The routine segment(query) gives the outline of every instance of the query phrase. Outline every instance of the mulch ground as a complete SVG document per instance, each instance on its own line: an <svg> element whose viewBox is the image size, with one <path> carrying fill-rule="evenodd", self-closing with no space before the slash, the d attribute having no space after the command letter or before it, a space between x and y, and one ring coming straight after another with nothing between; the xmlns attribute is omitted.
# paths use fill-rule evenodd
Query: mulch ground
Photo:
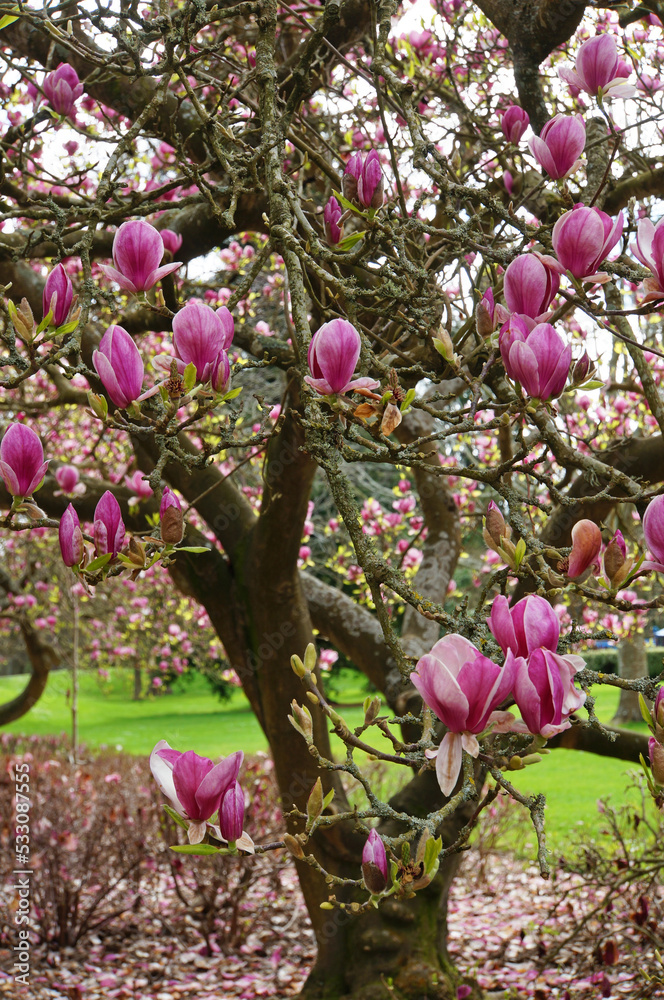
<svg viewBox="0 0 664 1000"><path fill-rule="evenodd" d="M572 875L554 885L541 879L535 870L500 854L481 858L471 851L456 882L450 902L450 948L461 970L476 977L489 994L514 998L584 1000L596 997L631 998L664 996L664 989L647 992L643 971L655 972L653 937L636 924L618 898L607 911L597 896ZM288 867L281 874L281 892L258 880L252 887L244 903L244 916L250 923L243 943L228 955L215 943L211 955L195 933L177 933L168 921L171 908L168 884L157 887L136 911L125 915L98 936L89 936L77 950L67 949L57 952L37 948L33 950L31 985L26 988L13 982L11 952L0 949L0 997L51 1000L215 1000L292 997L298 992L314 959L313 937L292 868ZM569 939L576 919L587 917L581 936ZM561 903L561 889L570 891Z"/></svg>

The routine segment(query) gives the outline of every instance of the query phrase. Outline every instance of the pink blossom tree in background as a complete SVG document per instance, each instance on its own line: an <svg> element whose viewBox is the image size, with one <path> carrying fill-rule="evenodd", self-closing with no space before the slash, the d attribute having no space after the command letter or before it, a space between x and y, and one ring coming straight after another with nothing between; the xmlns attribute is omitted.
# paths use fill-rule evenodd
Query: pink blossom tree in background
<svg viewBox="0 0 664 1000"><path fill-rule="evenodd" d="M155 657L177 669L189 652L224 659L243 688L270 745L289 830L276 845L293 854L319 949L304 997L383 998L387 976L402 998L469 996L477 987L460 982L446 948L448 891L478 815L502 791L517 799L533 819L541 874L548 877L543 798L519 794L508 775L562 746L644 761L653 799L662 806L664 722L656 681L646 676L611 676L590 670L578 649L609 634L635 642L663 601L664 483L662 129L659 76L664 53L661 4L572 0L436 0L432 5L340 0L289 5L250 3L185 3L2 10L3 112L0 243L2 299L2 624L8 642L24 641L34 673L25 691L0 712L4 724L32 707L72 630L63 594L77 610L77 640L92 663ZM182 853L267 851L245 833L245 798L238 776L243 748L217 765L197 749L159 742L151 757L152 771L185 838ZM380 693L366 700L364 725L352 731L326 697L317 644L352 661ZM602 727L593 713L592 688L609 683L640 698L652 736ZM367 751L405 776L398 792L383 802L355 757ZM342 777L360 782L365 802L351 808ZM347 745L345 760L333 761L330 730ZM383 734L380 751L364 737L368 729Z"/></svg>

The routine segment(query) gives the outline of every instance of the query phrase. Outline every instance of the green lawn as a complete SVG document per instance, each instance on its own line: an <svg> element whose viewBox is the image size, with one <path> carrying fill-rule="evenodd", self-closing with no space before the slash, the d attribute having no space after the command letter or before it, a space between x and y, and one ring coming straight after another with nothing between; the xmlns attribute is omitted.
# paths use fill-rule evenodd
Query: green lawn
<svg viewBox="0 0 664 1000"><path fill-rule="evenodd" d="M267 749L266 741L242 691L235 690L229 702L219 702L201 676L180 684L176 692L136 702L131 701L132 678L130 670L114 670L110 681L100 684L94 674L81 675L79 719L80 741L94 747L119 747L132 754L147 755L160 738L179 749L194 749L205 756L225 755L241 747L248 754ZM604 825L596 807L597 799L610 796L615 805L624 800L627 774L635 765L585 753L557 749L540 763L508 776L522 792L545 792L547 799L547 827L551 848L566 848L593 835ZM7 732L53 734L70 730L70 714L67 697L71 677L63 671L52 673L45 695L27 715L6 728ZM360 676L349 672L343 676L337 697L344 702L360 702L364 695ZM618 690L606 687L598 689L596 711L602 721L609 722L617 706ZM26 677L0 678L0 701L7 701L23 687ZM359 708L338 709L352 728L361 722L363 711ZM375 728L367 742L385 748L386 740ZM394 774L395 785L401 775ZM335 740L338 752L342 745Z"/></svg>

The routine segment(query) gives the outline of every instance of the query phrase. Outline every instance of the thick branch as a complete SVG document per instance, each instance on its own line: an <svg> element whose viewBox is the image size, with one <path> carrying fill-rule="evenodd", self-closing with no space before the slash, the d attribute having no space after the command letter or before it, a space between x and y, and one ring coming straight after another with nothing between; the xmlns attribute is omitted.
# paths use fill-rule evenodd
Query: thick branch
<svg viewBox="0 0 664 1000"><path fill-rule="evenodd" d="M551 738L547 744L547 748L554 748L558 747L594 753L595 754L638 763L641 755L648 761L648 736L627 730L604 727L608 732L617 734L617 739L613 741L601 731L590 726L574 725L569 729Z"/></svg>
<svg viewBox="0 0 664 1000"><path fill-rule="evenodd" d="M59 658L54 648L45 642L38 631L34 629L30 622L22 619L20 626L32 668L31 676L25 688L15 698L0 706L0 726L6 725L22 717L38 702L46 687L50 670L59 664Z"/></svg>
<svg viewBox="0 0 664 1000"><path fill-rule="evenodd" d="M539 132L550 115L543 98L538 71L539 65L552 51L572 37L581 22L586 5L586 0L475 0L476 4L508 40L513 54L515 76L521 105L528 112L534 131Z"/></svg>

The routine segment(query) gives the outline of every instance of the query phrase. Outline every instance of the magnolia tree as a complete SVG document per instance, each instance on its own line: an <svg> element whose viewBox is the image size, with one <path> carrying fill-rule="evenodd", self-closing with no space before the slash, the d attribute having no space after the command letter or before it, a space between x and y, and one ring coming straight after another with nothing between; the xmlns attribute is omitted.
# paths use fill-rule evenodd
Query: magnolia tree
<svg viewBox="0 0 664 1000"><path fill-rule="evenodd" d="M346 0L285 6L269 0L107 6L0 7L5 129L1 144L2 411L3 547L4 627L43 643L56 622L33 568L62 558L61 587L73 600L98 601L118 585L156 605L145 626L155 647L166 640L165 600L180 591L206 615L269 740L288 823L283 842L255 845L243 830L246 804L239 780L242 748L216 765L198 748L155 746L151 767L183 832L182 853L291 851L320 950L305 996L382 998L387 975L401 998L467 996L477 987L459 982L446 951L446 895L478 815L499 793L514 796L532 814L541 874L548 876L543 796L523 796L508 775L563 745L645 762L652 797L662 805L664 705L655 681L595 674L577 651L594 636L636 634L662 601L658 575L664 568L663 347L658 316L664 297L664 223L659 223L662 143L659 69L664 53L661 3L569 0L435 0L434 5ZM365 673L381 695L366 699L364 723L353 731L326 698L317 648L324 640L326 663L340 652ZM594 716L593 686L606 683L639 693L652 738L605 729ZM391 765L404 779L390 801L381 801L364 766L364 751ZM85 656L117 640L103 629L82 649ZM358 781L364 802L349 806L343 775ZM330 730L346 744L341 763L330 752Z"/></svg>

